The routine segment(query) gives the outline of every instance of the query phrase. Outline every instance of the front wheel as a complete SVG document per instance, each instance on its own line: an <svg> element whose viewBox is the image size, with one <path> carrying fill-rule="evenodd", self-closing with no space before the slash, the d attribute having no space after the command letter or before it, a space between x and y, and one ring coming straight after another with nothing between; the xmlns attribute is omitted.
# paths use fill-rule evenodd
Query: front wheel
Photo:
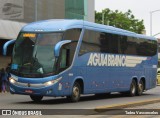
<svg viewBox="0 0 160 118"><path fill-rule="evenodd" d="M80 87L79 83L75 82L73 87L72 90L72 94L69 96L66 97L72 102L78 102L80 98L81 91L81 87Z"/></svg>
<svg viewBox="0 0 160 118"><path fill-rule="evenodd" d="M40 96L30 95L30 98L35 102L40 102L42 100L43 96Z"/></svg>

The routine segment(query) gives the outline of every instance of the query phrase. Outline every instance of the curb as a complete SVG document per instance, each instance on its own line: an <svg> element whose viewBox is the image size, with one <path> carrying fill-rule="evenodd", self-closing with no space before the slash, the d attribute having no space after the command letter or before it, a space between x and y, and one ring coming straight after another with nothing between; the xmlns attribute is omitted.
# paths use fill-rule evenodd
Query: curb
<svg viewBox="0 0 160 118"><path fill-rule="evenodd" d="M150 104L156 103L160 102L160 99L152 99L150 100L142 101L127 103L122 104L118 104L107 106L108 105L104 106L99 106L94 109L96 112L100 112L109 111L117 109L121 109L125 108L138 106Z"/></svg>

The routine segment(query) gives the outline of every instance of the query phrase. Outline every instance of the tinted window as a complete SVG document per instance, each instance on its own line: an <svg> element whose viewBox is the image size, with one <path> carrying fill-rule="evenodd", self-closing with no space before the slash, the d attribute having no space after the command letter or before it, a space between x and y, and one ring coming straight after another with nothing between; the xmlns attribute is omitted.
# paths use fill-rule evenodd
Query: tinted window
<svg viewBox="0 0 160 118"><path fill-rule="evenodd" d="M69 29L71 30L67 30L64 34L64 39L67 40L78 41L80 36L81 30L82 29Z"/></svg>
<svg viewBox="0 0 160 118"><path fill-rule="evenodd" d="M152 40L147 40L141 39L141 41L138 46L137 49L137 53L138 55L151 56L155 55L157 52L157 42Z"/></svg>
<svg viewBox="0 0 160 118"><path fill-rule="evenodd" d="M92 31L86 30L86 31L83 38L82 44L81 46L79 55L82 55L88 52L95 52L110 53L114 53L118 54L119 52L118 48L119 46L118 39L120 36L112 34L101 32Z"/></svg>
<svg viewBox="0 0 160 118"><path fill-rule="evenodd" d="M108 33L102 32L98 32L94 31L86 30L84 34L84 35L81 46L80 50L79 55L82 55L89 52L97 52L106 53L123 54L133 55L146 56L152 56L156 54L157 50L157 43L156 41L143 39L141 38L129 37L121 35Z"/></svg>
<svg viewBox="0 0 160 118"><path fill-rule="evenodd" d="M63 39L68 40L72 40L72 42L67 44L63 45L61 49L61 55L59 59L59 64L58 62L59 66L57 66L61 68L58 69L58 72L60 72L64 70L69 67L72 63L74 56L78 41L80 36L81 30L82 29L70 29L72 30L67 30L64 35Z"/></svg>
<svg viewBox="0 0 160 118"><path fill-rule="evenodd" d="M120 46L121 54L135 55L137 55L137 43L134 37L121 36L120 42Z"/></svg>
<svg viewBox="0 0 160 118"><path fill-rule="evenodd" d="M136 55L143 56L152 56L156 54L157 52L157 42L152 40L148 40L140 38L130 37L122 36L122 38L120 40L120 48L121 52L120 54Z"/></svg>
<svg viewBox="0 0 160 118"><path fill-rule="evenodd" d="M79 55L80 55L90 52L100 52L100 42L97 38L99 37L99 33L97 32L87 30L84 34L84 35L81 47Z"/></svg>

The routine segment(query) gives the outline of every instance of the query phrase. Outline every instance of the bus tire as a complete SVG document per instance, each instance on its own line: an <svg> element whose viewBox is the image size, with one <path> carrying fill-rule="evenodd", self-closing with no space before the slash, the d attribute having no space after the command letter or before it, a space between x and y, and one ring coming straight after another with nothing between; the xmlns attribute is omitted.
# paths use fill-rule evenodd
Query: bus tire
<svg viewBox="0 0 160 118"><path fill-rule="evenodd" d="M80 98L81 91L81 87L79 83L75 82L72 89L72 94L69 96L66 97L72 102L78 102Z"/></svg>
<svg viewBox="0 0 160 118"><path fill-rule="evenodd" d="M40 102L42 100L43 96L30 95L30 98L35 102Z"/></svg>
<svg viewBox="0 0 160 118"><path fill-rule="evenodd" d="M144 90L144 83L141 79L139 83L137 86L137 94L138 96L142 95L142 94Z"/></svg>
<svg viewBox="0 0 160 118"><path fill-rule="evenodd" d="M129 96L133 97L134 96L136 95L136 91L137 87L136 85L136 81L133 79L131 84L130 87Z"/></svg>

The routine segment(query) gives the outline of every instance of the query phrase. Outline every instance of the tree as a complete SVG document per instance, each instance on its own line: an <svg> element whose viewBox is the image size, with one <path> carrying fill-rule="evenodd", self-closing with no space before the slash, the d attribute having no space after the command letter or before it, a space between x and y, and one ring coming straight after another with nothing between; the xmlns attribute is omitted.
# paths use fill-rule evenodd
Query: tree
<svg viewBox="0 0 160 118"><path fill-rule="evenodd" d="M102 24L102 14L103 12L104 20L104 24L107 25L113 26L119 28L127 30L141 34L144 30L145 28L143 22L143 20L140 20L136 19L134 15L133 15L131 10L126 11L128 12L123 13L117 10L113 11L107 8L107 9L102 10L102 12L96 12L95 10L95 22L98 23Z"/></svg>

